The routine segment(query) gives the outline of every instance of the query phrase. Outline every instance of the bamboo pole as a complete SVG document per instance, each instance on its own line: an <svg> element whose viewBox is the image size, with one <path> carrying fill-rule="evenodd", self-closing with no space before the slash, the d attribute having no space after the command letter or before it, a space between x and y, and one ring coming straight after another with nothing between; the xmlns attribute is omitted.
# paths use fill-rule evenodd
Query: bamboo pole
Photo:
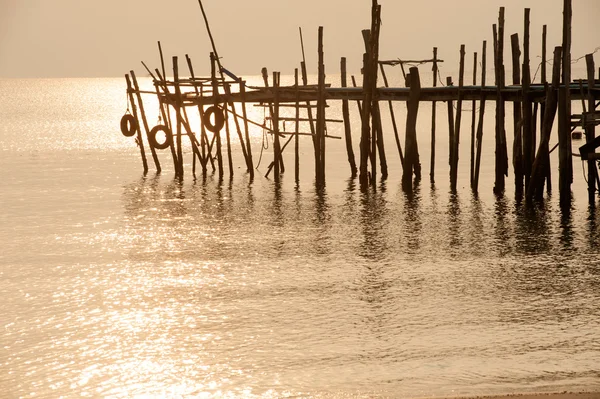
<svg viewBox="0 0 600 399"><path fill-rule="evenodd" d="M432 103L432 117L431 140L431 150L430 173L430 181L433 183L435 180L435 164L436 142L436 103L434 100ZM437 51L438 51L437 47L433 47L433 65L432 69L433 73L433 87L437 87L438 72Z"/></svg>
<svg viewBox="0 0 600 399"><path fill-rule="evenodd" d="M370 80L371 79L370 66L368 53L363 54L363 95L361 119L362 123L360 147L360 169L359 178L361 185L365 185L369 184L368 166L371 144L371 128L370 124L371 116L372 94L370 89L371 85Z"/></svg>
<svg viewBox="0 0 600 399"><path fill-rule="evenodd" d="M312 107L309 100L306 102L308 118L311 120L309 124L312 135L313 147L314 151L315 169L315 176L319 175L320 165L319 146L319 142L317 139L317 132L313 118ZM305 61L301 61L301 68L303 84L305 87L308 83L307 69Z"/></svg>
<svg viewBox="0 0 600 399"><path fill-rule="evenodd" d="M485 107L486 103L484 94L481 95L479 117L477 131L477 150L475 164L475 171L474 178L472 182L472 188L474 192L478 192L479 179L481 159L482 149L483 127L484 121ZM487 42L483 40L482 55L482 65L481 86L485 88L486 80L486 68L487 56L486 52L487 48Z"/></svg>
<svg viewBox="0 0 600 399"><path fill-rule="evenodd" d="M136 137L136 141L140 150L142 161L144 173L145 175L148 171L148 166L140 127L139 120L137 114L137 107L136 107L133 95L133 90L130 79L129 75L126 74L125 76L127 84L127 91L132 108L133 116L136 121L137 127Z"/></svg>
<svg viewBox="0 0 600 399"><path fill-rule="evenodd" d="M246 150L248 157L248 171L250 175L251 182L254 178L254 169L253 160L249 130L247 111L246 107L245 82L240 79L239 82L239 87L241 99L242 114L242 118L244 122L244 130L246 142Z"/></svg>
<svg viewBox="0 0 600 399"><path fill-rule="evenodd" d="M164 104L161 100L160 91L159 87L162 87L165 91L165 95L169 95L168 89L166 85L165 80L158 69L155 70L158 79L155 79L155 88L158 101L162 119L164 123L169 129L169 133L173 136L173 129L171 121L169 109L167 104ZM174 166L174 170L176 177L178 174L178 162L174 141L171 136L171 138L169 141L169 146Z"/></svg>
<svg viewBox="0 0 600 399"><path fill-rule="evenodd" d="M137 99L138 105L139 103L140 112L146 134L146 137L148 137L150 130L149 124L148 124L146 116L143 102L142 97L140 93L138 82L135 73L131 69L130 74ZM162 169L155 149L153 146L149 145L155 165L157 173L161 173Z"/></svg>
<svg viewBox="0 0 600 399"><path fill-rule="evenodd" d="M554 58L552 80L552 86L546 89L547 94L545 105L544 118L541 129L542 133L541 141L533 166L530 184L527 190L527 201L530 202L534 199L539 200L543 200L543 194L547 163L549 151L549 143L553 124L557 110L557 92L560 86L560 77L562 51L561 47L556 47L554 51Z"/></svg>
<svg viewBox="0 0 600 399"><path fill-rule="evenodd" d="M523 150L523 131L522 110L520 102L514 100L513 105L513 119L514 123L513 127L514 131L513 154L513 164L515 179L515 194L516 198L521 198L523 194L524 167ZM518 34L514 33L511 37L512 63L512 83L518 86L521 82L521 76L520 72L521 68L520 57L521 54Z"/></svg>
<svg viewBox="0 0 600 399"><path fill-rule="evenodd" d="M229 175L230 179L233 179L234 172L231 142L231 137L229 117L229 111L227 106L223 106L223 110L225 122L226 144L228 161Z"/></svg>
<svg viewBox="0 0 600 399"><path fill-rule="evenodd" d="M352 177L356 176L357 172L356 162L352 144L352 135L350 119L349 108L349 100L342 100L342 111L344 123L345 138L348 161L350 166ZM341 87L347 87L347 71L346 58L342 56L341 61ZM296 131L299 131L298 127L296 127Z"/></svg>
<svg viewBox="0 0 600 399"><path fill-rule="evenodd" d="M472 182L474 178L475 168L475 147L476 125L476 100L473 100L471 104L472 111L471 128L470 154L470 182ZM476 86L477 82L477 69L478 53L474 52L473 77L473 86Z"/></svg>

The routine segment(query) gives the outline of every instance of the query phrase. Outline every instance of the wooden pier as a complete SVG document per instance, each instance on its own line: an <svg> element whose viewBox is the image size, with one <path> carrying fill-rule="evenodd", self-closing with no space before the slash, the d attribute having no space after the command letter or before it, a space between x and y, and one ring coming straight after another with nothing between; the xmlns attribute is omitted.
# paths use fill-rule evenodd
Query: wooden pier
<svg viewBox="0 0 600 399"><path fill-rule="evenodd" d="M571 77L571 38L572 0L564 0L563 42L554 48L552 60L547 60L547 27L543 25L541 74L538 82L532 82L530 59L530 10L525 8L522 43L518 32L510 35L512 76L508 85L505 70L505 9L500 7L497 23L492 26L493 37L492 60L494 67L494 83L489 84L486 74L488 46L484 40L481 53L473 52L473 77L470 85L465 83L466 48L460 47L459 77L446 77L446 86L440 86L438 48L433 48L433 58L425 60L379 60L379 36L382 9L377 0L372 0L371 28L362 32L365 49L360 88L355 76L351 76L352 88L348 83L345 57L340 61L341 87L334 87L326 82L324 58L324 29L320 26L318 37L318 81L309 84L301 29L302 60L294 73L294 85L282 86L279 72L262 71L263 86L248 86L245 80L234 75L222 66L203 5L198 1L212 45L210 77L196 77L191 60L186 56L188 76L183 78L177 56L172 59L172 81L166 78L167 73L160 43L161 69L152 70L142 63L153 80L154 91L141 91L134 71L126 75L128 99L131 107L121 121L121 130L126 137L136 136L145 172L149 169L145 151L148 145L157 173L162 170L156 150L169 150L177 178L184 178L184 138L190 142L193 159L193 174L215 172L223 179L226 168L232 177L234 170L231 148L231 135L237 135L247 172L254 179L255 165L249 131L251 125L257 126L270 134L273 142L273 159L264 175L280 180L286 168L283 153L293 141L295 179L299 179L299 137L311 136L314 150L315 179L318 186L325 185L326 138L345 139L351 176L358 176L362 187L366 187L389 175L380 107L388 105L397 150L401 161L403 188L409 192L422 173L417 134L431 134L430 180L435 182L436 144L442 141L436 134L436 115L441 101L447 103L450 180L452 190L456 190L460 142L470 144L470 177L472 191L478 192L483 136L493 134L484 130L486 105L495 105L495 194L503 195L510 168L514 171L516 195L531 202L543 199L544 192L551 190L550 142L555 119L558 113L559 184L561 204L570 204L573 174L572 133L577 126L584 130L586 143L580 155L587 161L587 179L590 205L595 205L597 190L600 186L597 166L595 126L600 123L600 112L596 111L600 97L600 86L592 53L585 56L587 78L573 81ZM156 96L160 109L160 123L151 127L145 114L143 96ZM420 132L416 123L421 102L431 102L432 132ZM404 149L401 144L399 124L392 106L393 102L405 102L408 110L404 128ZM402 69L406 87L390 87L385 69L398 66ZM251 105L264 107L269 116L263 121L252 121L246 108ZM420 78L422 71L414 64L425 65L433 71L433 87L423 87ZM343 120L327 118L328 102L341 101ZM478 116L473 111L469 134L462 119L465 104L480 110ZM506 110L509 103L512 107L512 148L509 157ZM358 126L350 124L349 105L357 102L362 123ZM344 138L327 134L327 124L343 123ZM571 101L581 101L583 114L571 115ZM354 149L352 130L360 132L357 164ZM282 117L281 109L292 107L295 111L295 117ZM191 112L199 116L200 126L191 127ZM286 122L294 125L293 131L282 133L281 128ZM481 65L481 77L477 74L478 59ZM553 66L549 77L546 64Z"/></svg>

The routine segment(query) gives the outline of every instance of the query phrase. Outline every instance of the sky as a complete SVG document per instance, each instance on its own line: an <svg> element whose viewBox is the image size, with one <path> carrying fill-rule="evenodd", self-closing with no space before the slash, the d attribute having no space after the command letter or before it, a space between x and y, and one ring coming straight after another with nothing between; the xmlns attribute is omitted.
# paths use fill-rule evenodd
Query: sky
<svg viewBox="0 0 600 399"><path fill-rule="evenodd" d="M197 74L209 74L210 44L197 0L0 0L0 78L119 77L133 69L140 75L145 75L141 60L154 69L160 65L156 42L161 41L170 68L172 56L178 55L184 67L186 53L191 56ZM240 75L258 75L262 67L292 75L302 58L298 27L302 27L309 71L315 72L317 67L317 34L319 25L324 27L325 62L328 73L339 73L340 57L347 56L349 72L359 71L364 49L360 30L370 28L370 0L203 0L223 66ZM448 70L457 70L460 45L465 43L467 54L480 53L483 39L488 41L488 66L491 62L492 24L497 23L499 7L506 6L506 65L510 64L510 34L519 33L522 44L524 7L531 8L531 32L532 64L541 53L542 24L548 24L548 53L561 42L563 0L379 0L382 6L381 59L431 59L433 47L438 47L439 57L446 61L444 65ZM595 51L600 45L600 0L573 0L573 59ZM600 66L600 51L595 56L596 64Z"/></svg>

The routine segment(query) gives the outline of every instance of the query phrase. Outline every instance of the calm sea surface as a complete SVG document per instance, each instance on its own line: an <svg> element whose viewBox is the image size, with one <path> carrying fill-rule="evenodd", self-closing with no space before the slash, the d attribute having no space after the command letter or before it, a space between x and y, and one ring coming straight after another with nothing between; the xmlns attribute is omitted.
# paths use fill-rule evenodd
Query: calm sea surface
<svg viewBox="0 0 600 399"><path fill-rule="evenodd" d="M364 193L350 177L343 140L328 140L327 187L315 190L311 141L303 137L301 182L294 183L292 152L286 156L288 170L280 186L262 177L272 157L271 146L265 150L256 179L251 183L237 154L234 179L221 182L215 176L192 178L189 151L184 182L175 181L168 152L160 153L163 173L143 175L137 146L119 132L119 120L127 108L124 79L74 79L66 80L0 80L0 397L5 398L107 397L112 398L242 397L393 398L498 393L600 389L600 213L589 210L580 161L575 160L574 202L570 213L560 212L557 192L531 210L513 201L511 174L505 199L493 197L493 106L489 106L480 196L473 196L468 188L470 112L463 115L462 150L458 194L449 193L446 106L439 103L436 185L429 183L431 105L422 104L418 131L424 177L413 196L403 194L399 181L401 170L390 125L384 125L391 178ZM256 129L252 142L255 160L259 158L264 136ZM147 100L151 125L157 121L157 103ZM395 110L403 128L406 107L398 103ZM262 123L263 110L252 107L253 117ZM331 135L344 135L340 125L330 125ZM331 117L339 117L339 108L332 103ZM354 129L355 150L360 129Z"/></svg>

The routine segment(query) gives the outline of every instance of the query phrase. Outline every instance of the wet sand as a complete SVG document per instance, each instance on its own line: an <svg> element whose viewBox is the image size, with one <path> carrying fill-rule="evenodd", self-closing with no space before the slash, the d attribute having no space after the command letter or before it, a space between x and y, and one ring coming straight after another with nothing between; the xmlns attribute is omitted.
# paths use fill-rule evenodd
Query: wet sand
<svg viewBox="0 0 600 399"><path fill-rule="evenodd" d="M600 392L584 392L576 393L564 392L562 393L550 393L528 394L513 394L507 395L485 396L469 397L471 398L462 397L446 398L449 399L600 399Z"/></svg>

